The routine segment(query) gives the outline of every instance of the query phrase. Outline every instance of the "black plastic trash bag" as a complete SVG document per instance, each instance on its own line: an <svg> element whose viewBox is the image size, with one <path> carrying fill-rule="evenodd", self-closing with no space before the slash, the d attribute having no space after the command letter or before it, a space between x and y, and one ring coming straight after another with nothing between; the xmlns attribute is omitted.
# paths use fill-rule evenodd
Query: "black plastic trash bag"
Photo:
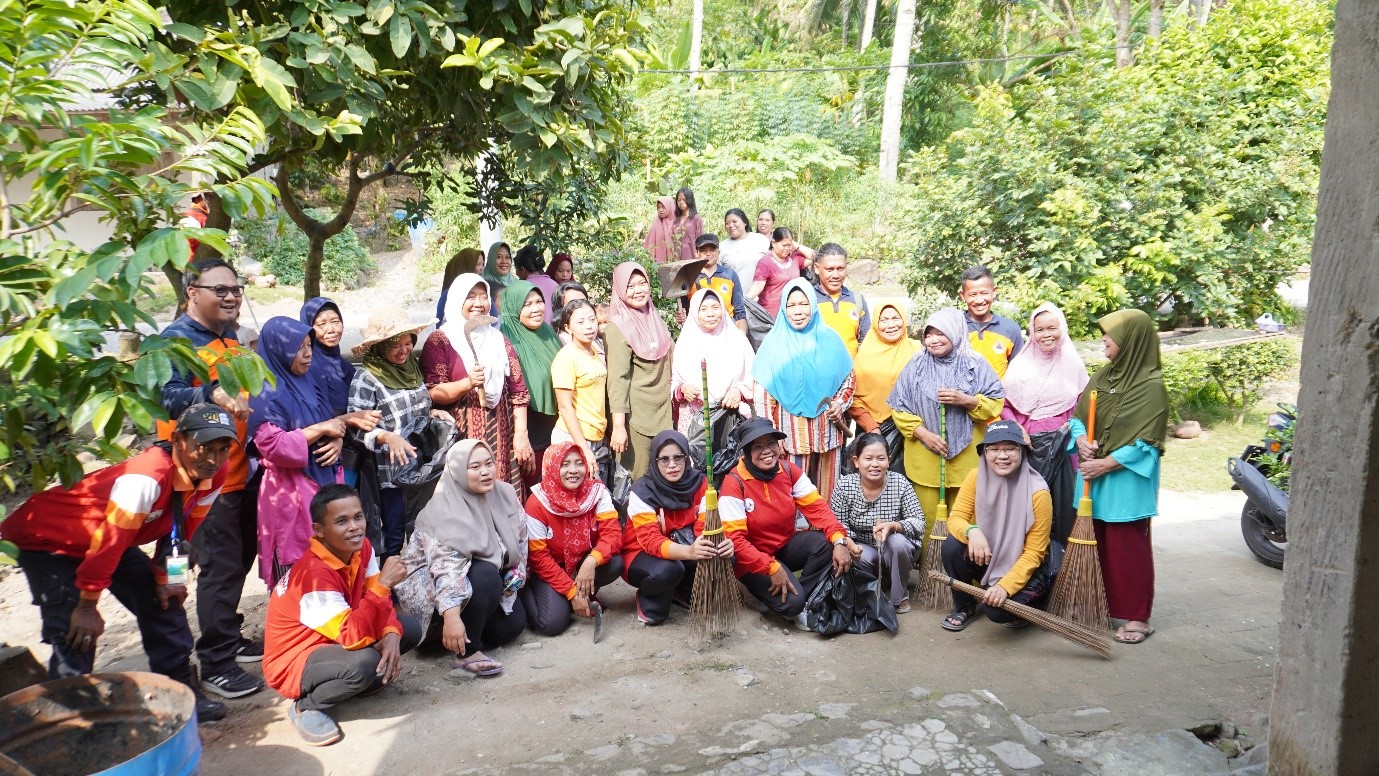
<svg viewBox="0 0 1379 776"><path fill-rule="evenodd" d="M424 425L406 435L406 440L416 448L416 457L396 470L393 477L394 484L409 487L432 484L439 479L445 468L445 459L449 450L459 439L458 428L452 420L429 417Z"/></svg>
<svg viewBox="0 0 1379 776"><path fill-rule="evenodd" d="M753 350L759 349L762 341L774 325L775 319L759 304L749 299L744 299L744 304L746 311L746 319L748 324L747 337L752 346Z"/></svg>
<svg viewBox="0 0 1379 776"><path fill-rule="evenodd" d="M737 409L711 408L711 420L713 432L713 478L715 486L721 482L723 476L735 466L738 459L736 430L743 419ZM703 415L702 411L694 414L686 435L690 444L689 456L696 469L703 469L705 458L705 441Z"/></svg>
<svg viewBox="0 0 1379 776"><path fill-rule="evenodd" d="M1053 521L1049 547L1048 566L1050 575L1056 575L1060 568L1067 541L1076 519L1075 474L1067 448L1070 438L1070 427L1066 424L1058 430L1031 435L1030 464L1044 479L1048 486L1053 505Z"/></svg>
<svg viewBox="0 0 1379 776"><path fill-rule="evenodd" d="M887 595L882 593L876 577L855 568L839 577L828 575L808 597L804 610L810 631L826 635L836 634L845 632L859 634L885 629L894 634L898 631L898 621L894 606Z"/></svg>

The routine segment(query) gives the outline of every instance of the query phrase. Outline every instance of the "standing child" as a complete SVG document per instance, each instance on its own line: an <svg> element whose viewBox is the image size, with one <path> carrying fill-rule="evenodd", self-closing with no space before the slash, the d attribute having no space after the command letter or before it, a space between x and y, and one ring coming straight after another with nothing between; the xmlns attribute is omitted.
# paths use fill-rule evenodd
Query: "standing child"
<svg viewBox="0 0 1379 776"><path fill-rule="evenodd" d="M961 298L966 306L966 325L972 349L985 358L998 377L1003 377L1009 362L1023 347L1023 339L1019 325L1010 319L993 312L992 307L997 295L993 277L989 269L979 265L968 268L961 276Z"/></svg>

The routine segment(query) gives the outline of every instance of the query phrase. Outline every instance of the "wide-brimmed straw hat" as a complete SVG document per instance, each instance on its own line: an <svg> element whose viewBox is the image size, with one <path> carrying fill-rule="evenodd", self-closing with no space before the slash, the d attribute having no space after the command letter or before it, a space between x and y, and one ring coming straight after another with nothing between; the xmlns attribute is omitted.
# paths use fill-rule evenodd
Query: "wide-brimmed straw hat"
<svg viewBox="0 0 1379 776"><path fill-rule="evenodd" d="M402 334L410 333L415 334L433 325L438 321L434 317L419 323L412 320L402 310L387 310L374 313L370 316L367 326L362 330L363 340L351 350L356 357L362 357L373 345L389 340Z"/></svg>

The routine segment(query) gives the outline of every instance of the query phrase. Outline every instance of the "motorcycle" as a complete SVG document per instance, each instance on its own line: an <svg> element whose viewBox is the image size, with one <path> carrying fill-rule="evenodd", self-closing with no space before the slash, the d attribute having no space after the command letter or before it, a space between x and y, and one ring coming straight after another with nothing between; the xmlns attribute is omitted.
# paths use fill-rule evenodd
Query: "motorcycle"
<svg viewBox="0 0 1379 776"><path fill-rule="evenodd" d="M1287 545L1286 524L1289 496L1286 474L1291 464L1292 438L1298 412L1295 405L1280 403L1277 411L1269 416L1268 428L1260 445L1247 445L1240 457L1228 459L1228 470L1235 484L1231 488L1243 491L1247 497L1241 518L1241 528L1246 545L1259 561L1274 568L1282 569Z"/></svg>

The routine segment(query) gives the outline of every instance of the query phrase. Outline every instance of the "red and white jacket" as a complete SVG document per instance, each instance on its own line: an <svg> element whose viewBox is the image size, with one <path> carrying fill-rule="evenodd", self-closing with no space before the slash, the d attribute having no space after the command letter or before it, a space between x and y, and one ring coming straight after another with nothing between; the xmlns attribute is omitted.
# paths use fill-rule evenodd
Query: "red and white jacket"
<svg viewBox="0 0 1379 776"><path fill-rule="evenodd" d="M719 514L726 534L734 544L736 575L740 577L746 574L772 575L781 566L774 556L796 533L795 516L798 509L812 527L823 532L830 541L846 538L847 532L803 470L788 461L779 461L777 474L769 483L756 479L741 461L723 481L719 499ZM696 530L702 532L702 520Z"/></svg>

